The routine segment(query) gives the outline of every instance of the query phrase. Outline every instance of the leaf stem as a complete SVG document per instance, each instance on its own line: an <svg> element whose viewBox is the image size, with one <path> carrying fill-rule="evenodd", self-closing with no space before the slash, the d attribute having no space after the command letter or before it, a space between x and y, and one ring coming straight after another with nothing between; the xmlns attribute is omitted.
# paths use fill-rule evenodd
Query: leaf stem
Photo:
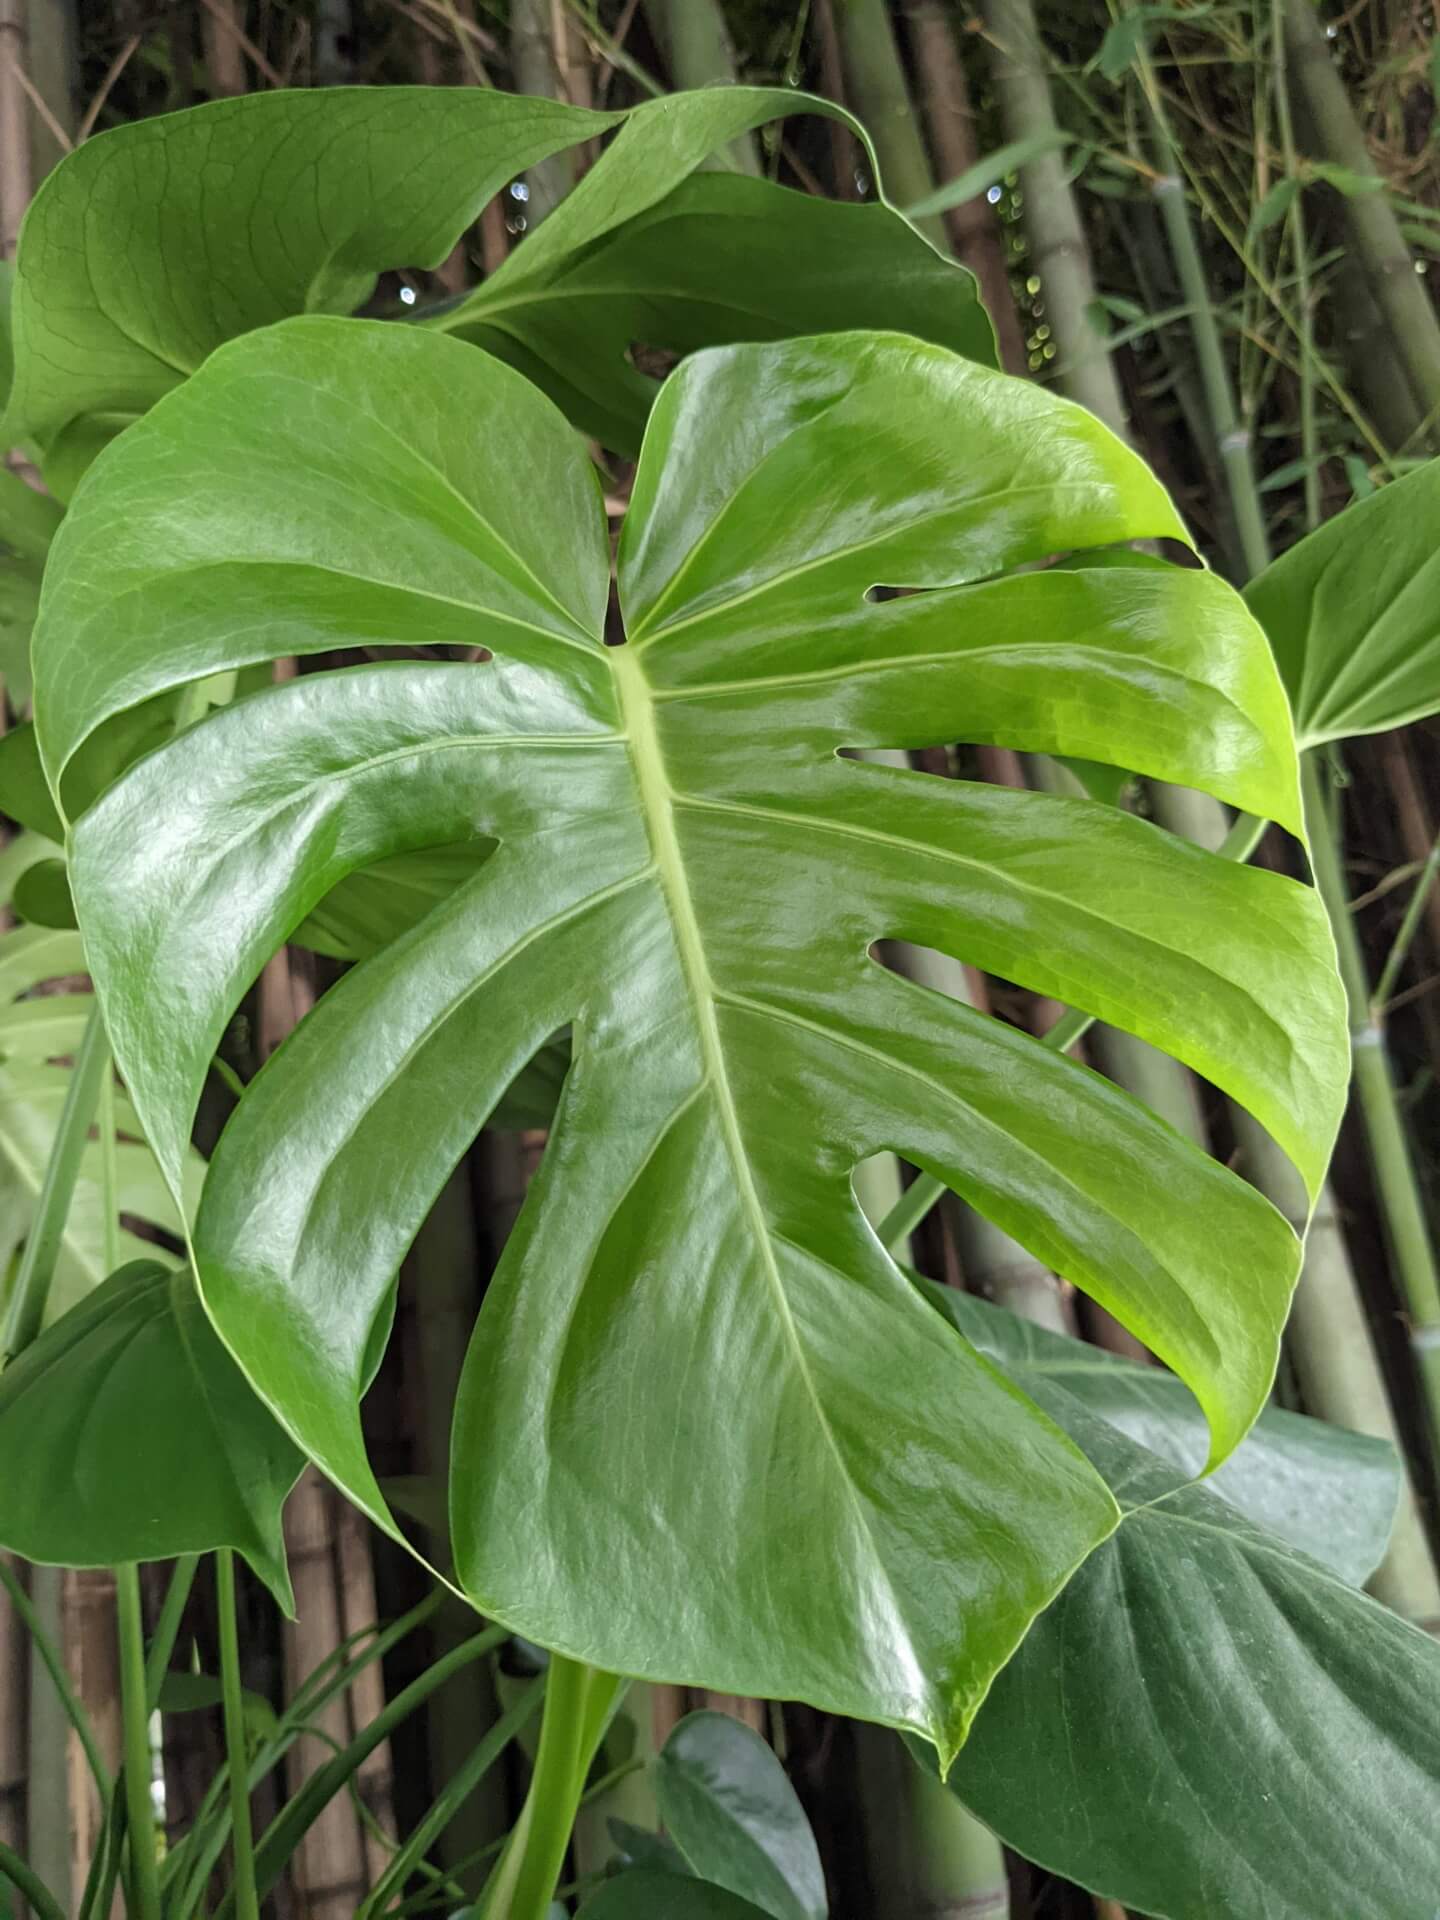
<svg viewBox="0 0 1440 1920"><path fill-rule="evenodd" d="M0 1555L0 1582L32 1640L56 1690L64 1715L81 1743L101 1802L108 1802L112 1791L112 1784L88 1716L70 1684L60 1652L45 1627L33 1603L5 1558Z"/></svg>
<svg viewBox="0 0 1440 1920"><path fill-rule="evenodd" d="M124 1756L122 1781L126 1805L132 1890L131 1905L132 1920L161 1920L161 1913L152 1794L152 1770L143 1631L138 1567L131 1561L115 1568L120 1658Z"/></svg>
<svg viewBox="0 0 1440 1920"><path fill-rule="evenodd" d="M20 1262L3 1344L5 1361L15 1358L31 1344L40 1331L87 1140L111 1057L98 999L92 1005L68 1085L55 1140L46 1166L35 1213Z"/></svg>
<svg viewBox="0 0 1440 1920"><path fill-rule="evenodd" d="M562 1871L574 1821L590 1766L628 1681L553 1653L550 1658L538 1750L527 1798L479 1907L480 1920L545 1920Z"/></svg>
<svg viewBox="0 0 1440 1920"><path fill-rule="evenodd" d="M45 1885L20 1856L5 1843L0 1842L0 1878L7 1879L16 1887L40 1920L65 1920L64 1910Z"/></svg>
<svg viewBox="0 0 1440 1920"><path fill-rule="evenodd" d="M238 1920L260 1920L249 1790L247 1748L238 1641L234 1555L230 1548L219 1548L216 1554L216 1578L224 1731L228 1766L235 1878L235 1906Z"/></svg>
<svg viewBox="0 0 1440 1920"><path fill-rule="evenodd" d="M147 1656L146 1671L146 1696L148 1711L155 1711L184 1610L198 1566L199 1554L193 1553L177 1558Z"/></svg>

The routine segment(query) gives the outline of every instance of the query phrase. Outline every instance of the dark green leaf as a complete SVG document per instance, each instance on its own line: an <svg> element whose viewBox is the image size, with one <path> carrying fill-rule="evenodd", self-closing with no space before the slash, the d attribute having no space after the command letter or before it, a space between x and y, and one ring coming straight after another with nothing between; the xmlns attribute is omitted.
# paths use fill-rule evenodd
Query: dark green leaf
<svg viewBox="0 0 1440 1920"><path fill-rule="evenodd" d="M988 365L996 364L993 332L970 277L961 273L888 206L831 203L737 174L704 173L686 182L666 199L577 253L531 267L528 244L438 325L494 353L534 379L583 429L620 451L636 452L657 384L632 363L631 346L681 353L718 342L772 339L819 331L894 325Z"/></svg>
<svg viewBox="0 0 1440 1920"><path fill-rule="evenodd" d="M158 1706L160 1712L169 1715L211 1710L221 1705L223 1697L223 1684L220 1677L182 1671L166 1672L161 1683ZM245 1722L253 1737L270 1738L279 1731L279 1721L274 1709L264 1697L247 1689L242 1691L242 1705Z"/></svg>
<svg viewBox="0 0 1440 1920"><path fill-rule="evenodd" d="M823 1871L808 1821L781 1764L765 1740L729 1715L705 1710L688 1715L671 1731L653 1770L655 1791L663 1824L700 1879L729 1889L777 1920L825 1920L828 1910Z"/></svg>
<svg viewBox="0 0 1440 1920"><path fill-rule="evenodd" d="M1266 230L1285 216L1299 193L1301 184L1296 178L1286 176L1275 181L1255 206L1250 219L1249 232L1252 237Z"/></svg>
<svg viewBox="0 0 1440 1920"><path fill-rule="evenodd" d="M1290 697L1301 747L1402 726L1440 710L1440 463L1437 459L1354 504L1309 535L1260 574L1246 590L1247 602L1266 630Z"/></svg>
<svg viewBox="0 0 1440 1920"><path fill-rule="evenodd" d="M12 895L16 914L28 924L54 929L74 929L77 925L65 861L52 858L35 862L18 878Z"/></svg>
<svg viewBox="0 0 1440 1920"><path fill-rule="evenodd" d="M580 1909L578 1920L763 1920L765 1911L721 1888L670 1874L636 1870L626 1872L605 1883Z"/></svg>
<svg viewBox="0 0 1440 1920"><path fill-rule="evenodd" d="M1248 1518L1320 1561L1353 1585L1363 1584L1384 1556L1400 1492L1400 1464L1393 1448L1385 1442L1273 1407L1267 1408L1238 1450L1208 1479L1208 1489ZM1164 1369L1127 1362L1096 1347L1050 1333L970 1295L921 1280L924 1295L980 1349L1022 1383L1034 1376L1054 1382L1076 1401L1183 1474L1199 1474L1205 1463L1208 1436L1199 1407L1181 1381Z"/></svg>
<svg viewBox="0 0 1440 1920"><path fill-rule="evenodd" d="M1342 1104L1348 1062L1327 921L1307 888L1213 857L1111 808L858 763L839 750L969 738L1134 767L1298 825L1297 773L1282 692L1260 634L1228 587L1202 570L1082 565L1084 551L1182 532L1162 489L1081 409L912 339L862 334L697 354L666 383L651 420L618 563L629 644L604 645L609 549L595 477L572 430L534 387L482 353L416 329L308 317L229 345L101 458L58 535L37 649L43 750L55 777L111 713L271 652L420 642L489 649L484 663L408 662L305 675L222 709L134 767L75 827L72 881L117 1056L159 1154L177 1167L200 1086L234 1004L271 950L345 874L400 853L483 835L501 844L468 882L329 993L247 1091L214 1160L197 1238L205 1298L242 1365L290 1430L381 1526L393 1526L365 1454L357 1410L402 1255L446 1174L527 1059L568 1026L575 1054L544 1165L487 1295L458 1403L451 1491L456 1568L478 1607L533 1639L615 1670L818 1703L925 1731L948 1751L1029 1621L1114 1520L1109 1496L1064 1439L918 1303L863 1223L849 1171L879 1147L926 1166L1127 1320L1198 1392L1222 1457L1264 1404L1299 1252L1289 1226L1250 1189L1105 1081L1014 1030L885 973L866 949L888 935L958 955L1165 1045L1256 1110L1315 1183ZM492 448L525 447L498 484Z"/></svg>
<svg viewBox="0 0 1440 1920"><path fill-rule="evenodd" d="M993 336L968 272L943 259L889 206L833 206L761 181L714 175L684 186L688 175L739 132L798 111L847 118L834 104L786 90L728 87L671 96L604 114L488 88L364 88L261 93L129 124L85 143L45 180L26 224L15 297L16 379L7 428L48 442L47 478L64 497L108 436L180 381L222 341L295 313L350 311L367 299L382 269L436 266L505 181L549 154L618 126L623 129L573 193L482 288L437 322L481 340L553 390L581 424L623 450L636 446L654 386L625 357L633 341L669 349L886 321L994 362Z"/></svg>
<svg viewBox="0 0 1440 1920"><path fill-rule="evenodd" d="M280 1524L281 1507L303 1461L253 1394L208 1322L187 1271L141 1259L117 1271L53 1324L0 1375L0 1542L37 1563L85 1566L167 1558L226 1545L241 1551L287 1610L292 1606Z"/></svg>
<svg viewBox="0 0 1440 1920"><path fill-rule="evenodd" d="M1440 1646L1181 1476L1051 1387L1027 1381L1084 1446L1127 1510L1125 1520L1035 1625L992 1691L950 1778L955 1792L1008 1843L1036 1862L1137 1911L1169 1920L1434 1920L1436 1807L1440 1802Z"/></svg>
<svg viewBox="0 0 1440 1920"><path fill-rule="evenodd" d="M685 1876L691 1876L691 1867L672 1840L661 1834L648 1831L623 1820L612 1818L607 1821L607 1830L618 1851L621 1863L625 1868L642 1868Z"/></svg>
<svg viewBox="0 0 1440 1920"><path fill-rule="evenodd" d="M0 810L17 824L59 843L64 841L64 826L56 809L40 761L35 731L31 723L21 723L0 736Z"/></svg>

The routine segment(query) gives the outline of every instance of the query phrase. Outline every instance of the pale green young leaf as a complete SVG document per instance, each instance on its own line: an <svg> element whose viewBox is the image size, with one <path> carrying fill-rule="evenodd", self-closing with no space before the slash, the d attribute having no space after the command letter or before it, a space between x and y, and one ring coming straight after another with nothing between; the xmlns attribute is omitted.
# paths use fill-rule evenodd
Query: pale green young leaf
<svg viewBox="0 0 1440 1920"><path fill-rule="evenodd" d="M1349 506L1272 563L1246 589L1247 602L1267 633L1291 701L1301 747L1402 726L1440 710L1440 460L1434 460Z"/></svg>

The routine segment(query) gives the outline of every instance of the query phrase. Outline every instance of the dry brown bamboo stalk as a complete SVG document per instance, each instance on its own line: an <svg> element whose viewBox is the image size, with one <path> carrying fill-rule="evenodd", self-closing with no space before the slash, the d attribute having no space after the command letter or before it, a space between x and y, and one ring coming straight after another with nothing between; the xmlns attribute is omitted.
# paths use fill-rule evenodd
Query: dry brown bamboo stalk
<svg viewBox="0 0 1440 1920"><path fill-rule="evenodd" d="M69 1724L37 1646L30 1648L28 1700L29 1710L26 1733L28 1764L26 1855L29 1863L45 1885L63 1890L70 1872L69 1805L66 1746ZM32 1566L29 1571L29 1596L38 1621L54 1647L62 1646L62 1571L57 1568Z"/></svg>
<svg viewBox="0 0 1440 1920"><path fill-rule="evenodd" d="M296 1617L285 1630L285 1683L288 1696L339 1643L345 1631L338 1568L337 1496L314 1468L308 1466L287 1503L284 1519L285 1539L295 1593ZM293 1873L299 1913L307 1920L349 1920L370 1882L362 1827L351 1799L342 1794L331 1801L312 1825L294 1856ZM350 1738L353 1731L344 1694L335 1696L312 1720L323 1739L304 1735L292 1750L286 1767L292 1794Z"/></svg>
<svg viewBox="0 0 1440 1920"><path fill-rule="evenodd" d="M296 1601L296 1618L283 1630L285 1681L287 1695L338 1645L346 1630L340 1554L339 1498L314 1468L307 1468L285 1508L284 1531ZM332 1801L312 1826L294 1857L292 1872L299 1912L309 1920L340 1920L351 1913L370 1883L365 1835L353 1803L343 1795ZM302 957L283 949L267 963L258 986L257 1033L261 1058L268 1057L312 1006L315 991ZM291 1751L287 1771L292 1793L333 1754L329 1741L344 1746L354 1731L346 1695L337 1695L314 1720L325 1739L303 1737ZM277 663L277 679L293 676L294 662ZM368 1584L370 1615L374 1614L373 1574ZM388 1754L380 1764L384 1779L389 1780ZM362 1595L354 1603L363 1611Z"/></svg>
<svg viewBox="0 0 1440 1920"><path fill-rule="evenodd" d="M62 1619L64 1660L74 1692L90 1721L99 1752L112 1774L119 1771L123 1744L121 1693L114 1574L108 1569L67 1570L62 1583ZM104 1813L81 1742L71 1731L66 1748L71 1824L70 1873L72 1900L79 1901L99 1837Z"/></svg>
<svg viewBox="0 0 1440 1920"><path fill-rule="evenodd" d="M238 0L208 0L199 8L202 42L211 97L234 97L250 90L242 43L243 21Z"/></svg>
<svg viewBox="0 0 1440 1920"><path fill-rule="evenodd" d="M28 1705L28 1636L7 1595L0 1590L0 1840L23 1854L26 1846L27 1719ZM5 1555L6 1565L18 1571L19 1563L11 1556Z"/></svg>
<svg viewBox="0 0 1440 1920"><path fill-rule="evenodd" d="M941 179L954 180L975 164L979 157L969 87L952 28L953 11L940 0L914 0L906 10L924 119ZM945 213L944 220L956 255L976 276L984 303L995 326L1002 366L1011 373L1024 374L1028 368L1025 341L1010 285L998 223L983 194Z"/></svg>
<svg viewBox="0 0 1440 1920"><path fill-rule="evenodd" d="M8 261L15 258L21 221L31 196L31 171L28 98L21 81L26 57L27 23L25 0L0 0L0 257Z"/></svg>
<svg viewBox="0 0 1440 1920"><path fill-rule="evenodd" d="M378 1611L368 1521L350 1502L331 1494L335 1505L338 1584L343 1634L346 1638L377 1623ZM389 1742L384 1742L370 1753L357 1772L357 1786L362 1802L381 1831L393 1836L395 1829L393 1762ZM365 1665L349 1690L350 1717L353 1733L360 1733L378 1717L385 1705L384 1679L381 1664L373 1661ZM373 1884L392 1856L378 1836L367 1828L363 1838L369 1877Z"/></svg>

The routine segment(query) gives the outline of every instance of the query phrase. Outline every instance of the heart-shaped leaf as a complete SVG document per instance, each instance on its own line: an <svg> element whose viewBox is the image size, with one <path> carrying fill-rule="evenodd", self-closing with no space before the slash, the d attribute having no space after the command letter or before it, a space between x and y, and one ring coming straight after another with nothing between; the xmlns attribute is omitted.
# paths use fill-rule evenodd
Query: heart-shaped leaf
<svg viewBox="0 0 1440 1920"><path fill-rule="evenodd" d="M415 330L310 317L231 344L104 456L60 532L37 647L43 749L53 781L115 711L260 654L425 641L488 648L483 664L400 663L305 675L218 712L133 768L74 828L72 882L116 1051L157 1152L177 1168L208 1061L234 1003L277 943L347 871L419 846L499 841L472 879L329 994L251 1086L215 1157L196 1238L207 1305L250 1379L299 1441L381 1525L393 1526L366 1458L357 1411L398 1263L440 1184L521 1064L565 1026L575 1055L544 1165L487 1296L457 1408L451 1495L456 1568L477 1606L532 1638L614 1670L818 1703L926 1732L948 1753L1030 1620L1116 1518L1109 1494L1060 1433L925 1309L864 1224L849 1172L880 1147L923 1164L1129 1322L1198 1393L1221 1458L1264 1404L1299 1252L1292 1230L1260 1197L1108 1083L1009 1027L895 978L868 956L885 936L936 946L1166 1045L1257 1111L1314 1185L1321 1175L1347 1078L1343 1020L1325 916L1308 888L1218 859L1108 807L859 764L842 750L969 737L1140 768L1299 826L1296 768L1283 694L1259 631L1223 582L1188 568L1083 566L1085 549L1182 531L1162 490L1122 445L1077 407L907 338L855 334L696 355L664 387L648 432L618 564L628 644L604 645L609 552L597 486L574 434L534 387L474 349Z"/></svg>
<svg viewBox="0 0 1440 1920"><path fill-rule="evenodd" d="M981 1709L949 1784L1002 1838L1039 1864L1159 1920L1212 1920L1219 1914L1266 1920L1432 1920L1435 1902L1435 1810L1440 1801L1440 1644L1268 1534L1041 1379L1017 1375L1088 1452L1127 1510L1123 1522L1034 1626Z"/></svg>
<svg viewBox="0 0 1440 1920"><path fill-rule="evenodd" d="M731 1716L702 1710L685 1717L670 1733L654 1767L654 1783L661 1819L698 1877L737 1893L775 1920L825 1920L828 1909L823 1871L810 1825L780 1762L766 1742Z"/></svg>
<svg viewBox="0 0 1440 1920"><path fill-rule="evenodd" d="M1246 590L1246 600L1265 629L1290 696L1301 747L1402 726L1440 710L1440 562L1436 538L1440 522L1440 460L1433 461L1349 507L1302 540L1261 573Z"/></svg>
<svg viewBox="0 0 1440 1920"><path fill-rule="evenodd" d="M205 1316L188 1271L144 1258L115 1272L47 1329L0 1376L0 1543L36 1562L80 1567L157 1559L228 1546L243 1553L286 1610L293 1609L280 1524L281 1506L304 1461L250 1390Z"/></svg>
<svg viewBox="0 0 1440 1920"><path fill-rule="evenodd" d="M1389 1540L1401 1486L1400 1461L1389 1443L1270 1405L1238 1448L1209 1479L1207 1488L1252 1521L1315 1558L1355 1586L1362 1585L1382 1559ZM1038 1378L1053 1382L1084 1407L1187 1476L1200 1473L1209 1445L1202 1414L1181 1381L1165 1369L1129 1362L1093 1346L1049 1332L969 1294L920 1279L923 1294L978 1348L1021 1382Z"/></svg>
<svg viewBox="0 0 1440 1920"><path fill-rule="evenodd" d="M787 90L728 87L669 96L629 109L600 113L489 88L362 88L264 92L132 123L87 141L46 178L27 217L14 297L15 379L4 430L47 443L64 491L109 435L192 372L220 342L292 314L350 311L367 299L383 269L437 266L490 198L528 165L616 126L622 129L577 189L476 296L440 321L462 329L483 316L485 339L577 403L577 415L625 449L637 442L654 386L624 359L633 341L667 348L871 323L878 315L994 363L993 337L968 272L943 259L889 206L837 208L760 182L702 184L671 214L654 211L709 155L745 129L801 111L850 120L835 104ZM676 230L704 218L703 259L675 250Z"/></svg>

